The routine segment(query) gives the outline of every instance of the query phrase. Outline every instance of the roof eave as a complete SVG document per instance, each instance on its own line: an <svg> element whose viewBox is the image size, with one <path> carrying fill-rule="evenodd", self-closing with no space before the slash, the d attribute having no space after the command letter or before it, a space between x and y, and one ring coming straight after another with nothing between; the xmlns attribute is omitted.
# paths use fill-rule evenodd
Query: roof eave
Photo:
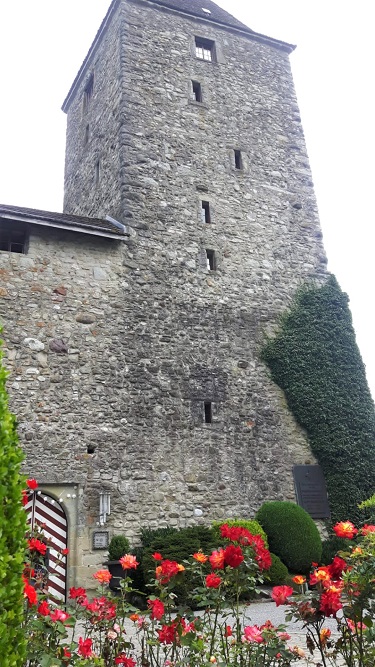
<svg viewBox="0 0 375 667"><path fill-rule="evenodd" d="M212 23L228 30L233 31L256 41L272 46L289 54L295 50L296 46L253 31L249 29L247 30L228 25L208 17L201 17L194 14L177 9L169 7L157 0L148 0L151 4L155 4L168 10L174 12L200 20L208 23ZM96 51L111 19L120 4L121 0L113 0L104 19L84 60L62 105L62 110L67 114L71 103L82 81L87 66L93 55Z"/></svg>
<svg viewBox="0 0 375 667"><path fill-rule="evenodd" d="M93 227L83 227L76 225L71 225L49 220L44 220L40 218L35 218L30 216L8 213L4 213L0 211L0 219L21 222L51 228L63 229L63 230L107 238L119 241L125 240L130 234L126 231L123 235L121 234L112 233L107 230L103 230Z"/></svg>

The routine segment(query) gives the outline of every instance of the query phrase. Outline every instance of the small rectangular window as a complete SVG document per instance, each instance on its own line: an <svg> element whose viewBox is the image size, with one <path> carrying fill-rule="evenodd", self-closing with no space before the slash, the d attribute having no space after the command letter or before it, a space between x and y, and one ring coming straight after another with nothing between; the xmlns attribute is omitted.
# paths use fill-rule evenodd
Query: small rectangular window
<svg viewBox="0 0 375 667"><path fill-rule="evenodd" d="M87 124L85 129L84 144L85 145L87 145L89 141L90 135L90 128L89 124Z"/></svg>
<svg viewBox="0 0 375 667"><path fill-rule="evenodd" d="M211 424L212 422L212 403L207 401L205 401L204 404L204 419L206 424Z"/></svg>
<svg viewBox="0 0 375 667"><path fill-rule="evenodd" d="M26 228L16 224L6 224L3 226L1 222L0 231L0 251L4 251L9 252L22 254L26 254L26 243L27 239Z"/></svg>
<svg viewBox="0 0 375 667"><path fill-rule="evenodd" d="M211 224L210 205L208 201L207 201L202 201L202 221L207 224Z"/></svg>
<svg viewBox="0 0 375 667"><path fill-rule="evenodd" d="M207 61L211 62L216 60L215 53L215 43L210 40L203 39L196 37L195 40L195 53L197 58Z"/></svg>
<svg viewBox="0 0 375 667"><path fill-rule="evenodd" d="M193 80L192 82L193 100L197 102L202 103L202 93L201 84L198 82Z"/></svg>
<svg viewBox="0 0 375 667"><path fill-rule="evenodd" d="M216 262L215 251L210 249L206 249L207 269L211 271L217 270L216 269Z"/></svg>
<svg viewBox="0 0 375 667"><path fill-rule="evenodd" d="M243 169L243 165L241 151L239 150L234 150L235 162L235 168L239 170L241 170Z"/></svg>

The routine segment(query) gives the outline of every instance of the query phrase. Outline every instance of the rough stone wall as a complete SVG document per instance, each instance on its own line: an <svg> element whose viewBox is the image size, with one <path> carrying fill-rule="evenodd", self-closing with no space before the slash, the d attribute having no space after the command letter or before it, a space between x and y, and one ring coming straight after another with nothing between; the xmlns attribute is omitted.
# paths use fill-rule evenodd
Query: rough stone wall
<svg viewBox="0 0 375 667"><path fill-rule="evenodd" d="M76 483L81 491L78 513L81 529L79 576L101 559L90 551L90 532L98 516L98 489L111 490L112 510L108 527L135 540L141 525L187 525L224 517L253 515L264 499L295 499L291 466L314 461L304 436L288 412L281 392L271 382L258 354L263 339L304 279L325 280L325 259L310 171L286 53L209 24L143 2L123 2L96 57L95 86L91 109L96 118L91 141L80 154L78 136L82 129L82 89L72 104L68 116L65 212L100 215L108 213L132 226L132 239L121 245L98 239L49 232L32 236L28 257L0 254L6 282L4 319L13 407L18 414L29 470L44 483ZM209 63L194 58L194 35L215 41L219 63ZM92 192L92 164L98 152L105 157L99 187ZM203 105L192 102L191 80L202 84ZM64 339L69 353L56 353L48 347L54 339ZM207 270L206 248L216 250L217 270ZM204 401L213 402L213 424L204 423ZM201 200L210 202L211 224L202 221ZM234 149L241 149L244 169L235 169ZM39 340L45 348L34 351L26 339ZM66 296L53 291L60 286L68 288ZM77 321L80 313L88 322Z"/></svg>
<svg viewBox="0 0 375 667"><path fill-rule="evenodd" d="M64 193L64 212L99 217L110 215L115 218L121 215L119 179L120 169L119 135L121 94L119 36L119 23L113 20L102 42L100 52L95 55L86 72L76 97L70 109L69 122L67 126ZM92 94L86 104L84 92L93 74ZM97 162L100 170L99 179L97 175Z"/></svg>

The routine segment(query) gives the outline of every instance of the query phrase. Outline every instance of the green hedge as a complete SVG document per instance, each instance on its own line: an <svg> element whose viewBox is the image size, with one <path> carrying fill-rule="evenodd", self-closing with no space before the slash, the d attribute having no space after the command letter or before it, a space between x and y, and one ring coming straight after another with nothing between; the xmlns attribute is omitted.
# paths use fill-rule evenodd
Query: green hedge
<svg viewBox="0 0 375 667"><path fill-rule="evenodd" d="M181 563L185 560L189 559L192 554L200 550L206 553L211 553L212 550L217 547L217 540L215 534L209 527L203 526L193 526L177 530L160 529L153 531L156 537L152 540L151 531L147 530L146 537L148 544L143 550L141 566L144 580L146 585L155 579L155 567L157 564L152 557L153 552L157 552L161 553L164 559L174 560ZM193 605L189 595L197 583L192 581L186 572L180 582L176 585L173 592L177 595L177 604L182 605Z"/></svg>
<svg viewBox="0 0 375 667"><path fill-rule="evenodd" d="M267 534L270 551L278 556L291 572L304 574L309 572L312 562L320 562L322 553L322 542L317 528L313 520L303 508L291 502L285 501L268 501L261 506L256 515L257 519Z"/></svg>
<svg viewBox="0 0 375 667"><path fill-rule="evenodd" d="M0 349L0 646L1 664L5 667L21 667L24 663L26 651L26 640L21 625L23 617L23 584L21 578L25 553L26 514L21 503L22 490L24 486L24 479L20 474L20 467L23 457L17 438L14 418L8 410L7 397L5 386L6 374L1 361L2 354Z"/></svg>
<svg viewBox="0 0 375 667"><path fill-rule="evenodd" d="M262 351L262 358L270 368L272 378L284 391L291 411L297 421L306 431L312 450L323 470L328 490L333 521L349 519L359 521L361 514L356 505L374 492L373 472L375 468L375 414L374 405L366 380L365 369L356 342L347 295L342 292L334 276L330 276L325 285L320 287L313 285L306 286L298 292L293 308L281 318L279 333L267 341Z"/></svg>

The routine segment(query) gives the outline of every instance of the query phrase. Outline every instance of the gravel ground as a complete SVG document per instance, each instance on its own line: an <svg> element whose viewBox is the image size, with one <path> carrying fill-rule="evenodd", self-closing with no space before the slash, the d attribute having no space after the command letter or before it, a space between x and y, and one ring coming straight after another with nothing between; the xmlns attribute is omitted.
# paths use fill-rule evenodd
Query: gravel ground
<svg viewBox="0 0 375 667"><path fill-rule="evenodd" d="M319 667L321 665L317 651L312 657L309 653L306 647L306 632L303 630L302 623L293 622L285 623L285 613L288 609L287 605L276 607L275 603L271 600L263 600L257 601L243 607L243 617L245 625L261 625L269 620L276 626L282 624L286 626L287 632L291 635L291 639L288 643L289 646L298 646L306 653L306 659L301 659L293 664L297 667ZM134 623L129 620L125 624L127 635L137 643ZM324 626L329 628L333 635L337 634L335 619L328 619ZM79 624L77 626L75 635L76 639L80 635ZM340 667L344 663L337 662L337 667ZM227 622L230 623L230 617Z"/></svg>

